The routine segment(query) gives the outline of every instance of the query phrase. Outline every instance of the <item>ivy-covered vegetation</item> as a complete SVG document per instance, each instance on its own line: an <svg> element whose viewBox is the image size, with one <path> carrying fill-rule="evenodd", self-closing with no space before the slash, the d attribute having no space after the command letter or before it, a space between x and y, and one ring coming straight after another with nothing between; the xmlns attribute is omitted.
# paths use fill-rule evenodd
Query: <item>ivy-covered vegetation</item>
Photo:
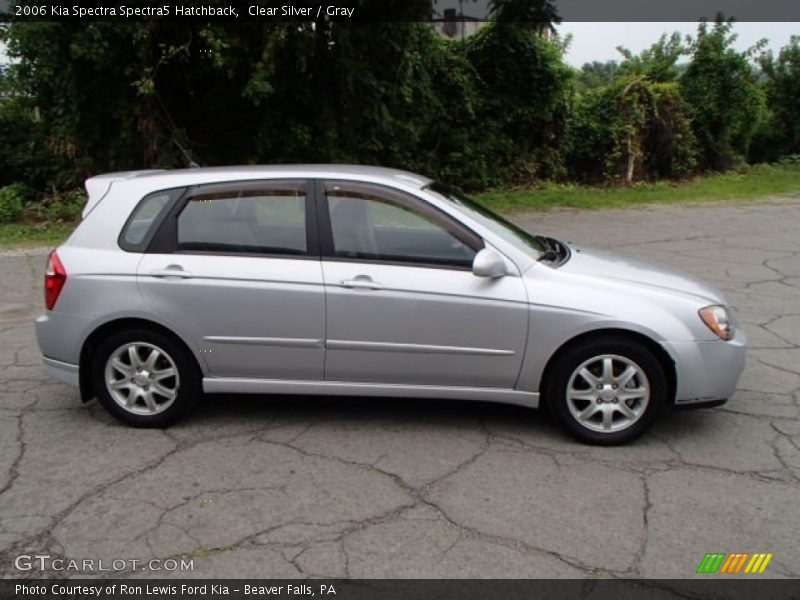
<svg viewBox="0 0 800 600"><path fill-rule="evenodd" d="M361 24L320 21L313 23L92 22L88 23L31 22L3 24L0 34L12 61L0 75L0 222L22 218L69 220L81 203L76 193L86 177L99 172L145 168L252 163L341 162L394 166L434 176L471 190L554 182L633 184L727 170L752 162L774 161L800 152L800 37L774 55L758 46L742 53L734 48L731 22L701 23L691 39L667 35L639 55L620 47L621 61L588 64L578 71L564 63L565 41L551 34L555 14L546 2L494 1L495 21L463 40L443 40L426 21L430 8L429 0L410 0L401 4L407 16L418 21ZM539 10L523 15L530 23L518 22L520 6ZM360 0L367 7L378 0Z"/></svg>

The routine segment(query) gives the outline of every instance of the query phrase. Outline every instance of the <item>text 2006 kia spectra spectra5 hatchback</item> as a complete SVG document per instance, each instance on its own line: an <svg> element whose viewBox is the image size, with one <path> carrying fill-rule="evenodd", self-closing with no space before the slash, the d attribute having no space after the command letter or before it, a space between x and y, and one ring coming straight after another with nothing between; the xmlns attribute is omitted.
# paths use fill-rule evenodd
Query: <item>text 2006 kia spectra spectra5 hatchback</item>
<svg viewBox="0 0 800 600"><path fill-rule="evenodd" d="M649 428L662 406L707 406L722 403L733 391L744 364L746 341L719 291L689 277L624 257L528 233L441 184L411 173L374 167L299 165L112 173L87 180L89 198L82 221L68 240L51 254L45 279L46 311L35 324L47 372L80 388L83 399L96 396L113 415L132 426L164 426L174 421L204 392L357 395L465 399L510 403L533 407L545 402L569 432L584 441L608 445L630 440Z"/></svg>

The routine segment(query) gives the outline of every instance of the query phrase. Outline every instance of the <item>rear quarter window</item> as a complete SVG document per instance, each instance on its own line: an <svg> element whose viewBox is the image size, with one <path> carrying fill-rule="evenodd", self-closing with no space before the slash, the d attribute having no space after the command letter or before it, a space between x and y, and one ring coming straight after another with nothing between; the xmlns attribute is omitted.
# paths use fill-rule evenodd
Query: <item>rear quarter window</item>
<svg viewBox="0 0 800 600"><path fill-rule="evenodd" d="M144 252L161 221L177 198L181 196L185 188L165 190L152 193L144 197L139 203L129 217L119 237L119 244L122 249L133 252Z"/></svg>

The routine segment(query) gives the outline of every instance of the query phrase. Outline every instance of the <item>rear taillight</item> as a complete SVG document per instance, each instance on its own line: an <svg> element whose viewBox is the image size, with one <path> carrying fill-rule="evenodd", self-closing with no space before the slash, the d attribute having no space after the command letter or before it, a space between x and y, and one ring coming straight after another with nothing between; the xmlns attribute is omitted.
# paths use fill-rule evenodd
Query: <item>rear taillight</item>
<svg viewBox="0 0 800 600"><path fill-rule="evenodd" d="M67 273L55 250L53 250L50 255L48 261L45 276L45 305L48 310L52 310L67 279Z"/></svg>

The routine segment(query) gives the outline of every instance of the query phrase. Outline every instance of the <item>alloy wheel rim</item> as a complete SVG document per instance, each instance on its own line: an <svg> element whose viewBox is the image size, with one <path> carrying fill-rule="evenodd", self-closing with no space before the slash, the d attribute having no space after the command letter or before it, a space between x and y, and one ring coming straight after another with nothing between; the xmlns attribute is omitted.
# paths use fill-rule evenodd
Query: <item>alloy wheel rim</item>
<svg viewBox="0 0 800 600"><path fill-rule="evenodd" d="M105 382L110 395L118 405L128 412L138 415L151 416L161 413L171 406L176 400L180 383L178 369L169 354L155 345L144 342L132 342L123 345L116 349L107 360L105 371Z"/></svg>
<svg viewBox="0 0 800 600"><path fill-rule="evenodd" d="M570 413L580 425L595 432L612 433L627 429L636 423L646 411L650 397L650 384L642 368L632 360L623 356L611 354L603 354L591 358L585 361L574 370L567 385L567 403Z"/></svg>

